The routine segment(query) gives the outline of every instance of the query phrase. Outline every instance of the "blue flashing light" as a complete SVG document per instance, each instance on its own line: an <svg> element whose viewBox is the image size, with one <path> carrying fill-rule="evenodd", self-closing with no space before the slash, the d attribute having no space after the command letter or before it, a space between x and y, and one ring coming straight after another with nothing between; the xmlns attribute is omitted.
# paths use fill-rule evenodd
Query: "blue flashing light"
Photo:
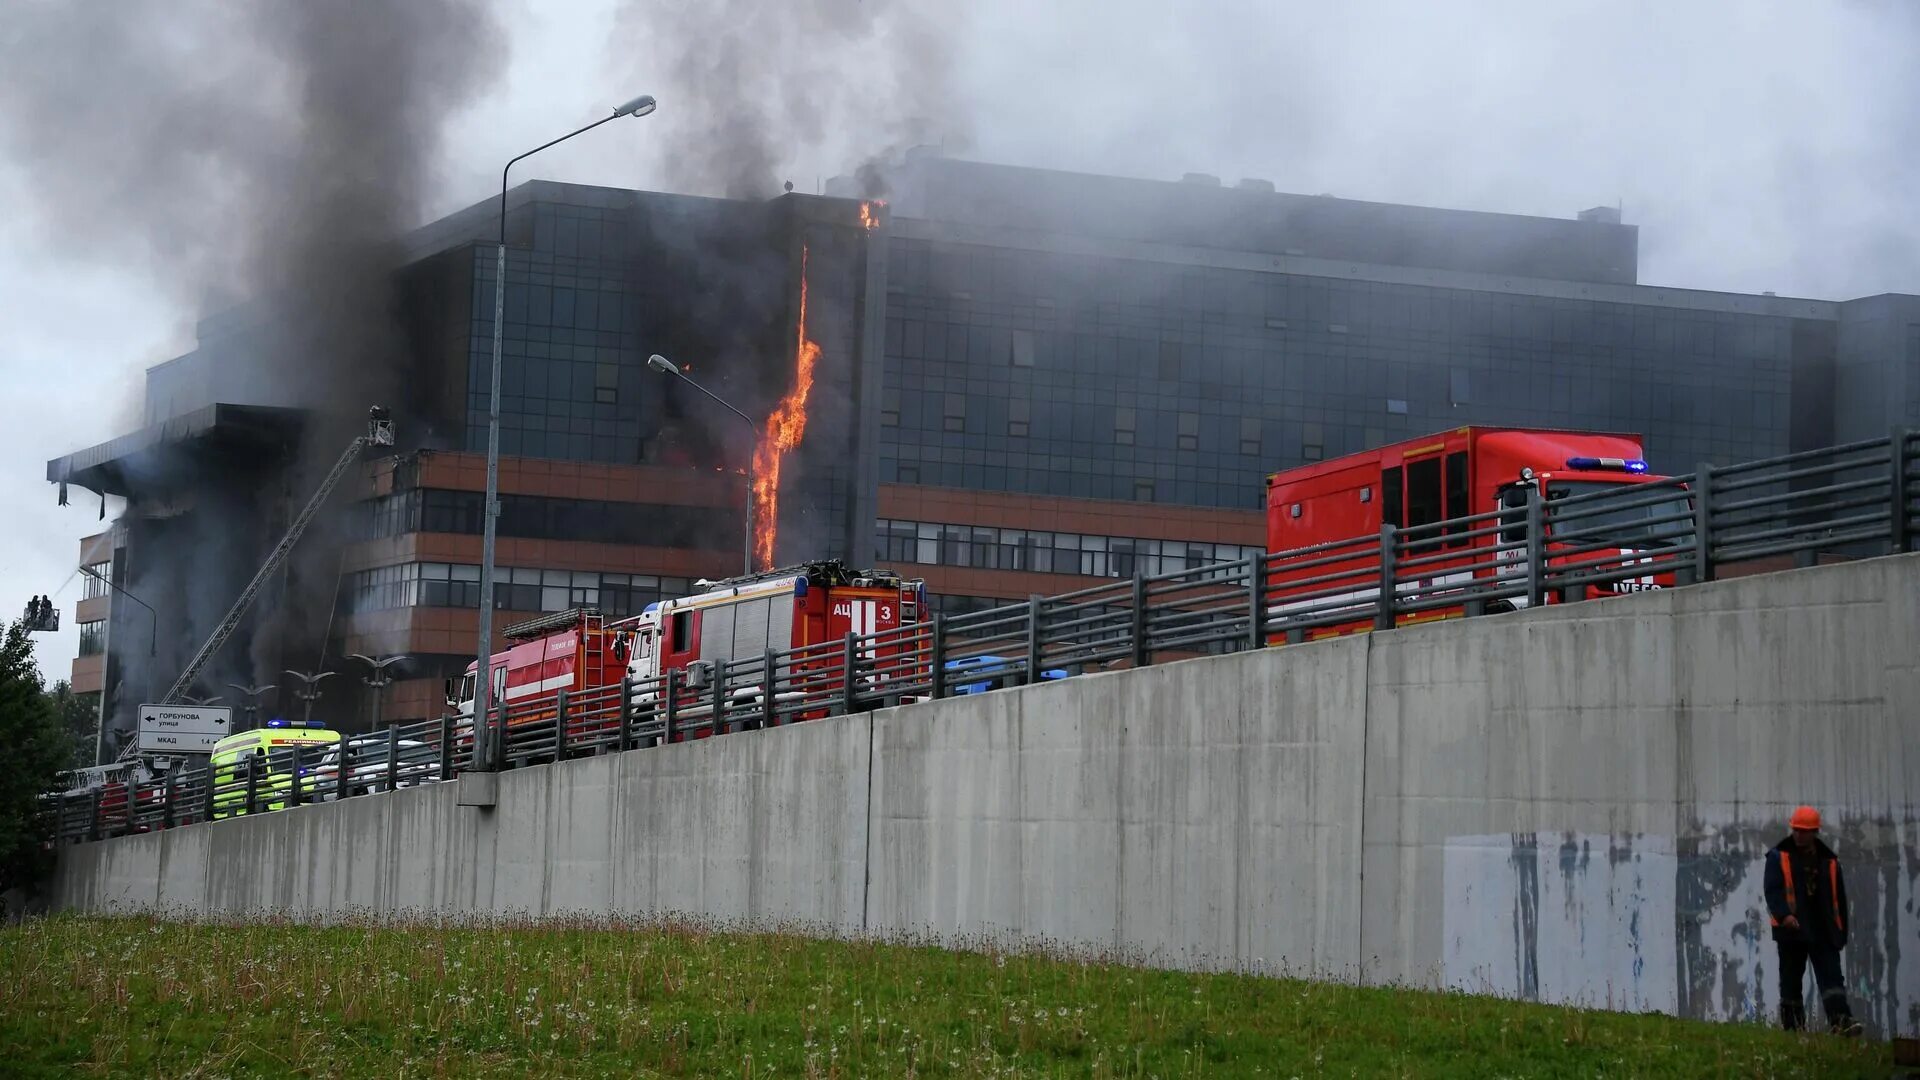
<svg viewBox="0 0 1920 1080"><path fill-rule="evenodd" d="M268 720L265 726L269 728L284 728L290 726L284 719L276 717Z"/></svg>
<svg viewBox="0 0 1920 1080"><path fill-rule="evenodd" d="M1566 460L1566 468L1576 470L1605 471L1622 471L1632 473L1645 473L1648 468L1647 462L1641 459L1628 459L1609 457L1576 456Z"/></svg>

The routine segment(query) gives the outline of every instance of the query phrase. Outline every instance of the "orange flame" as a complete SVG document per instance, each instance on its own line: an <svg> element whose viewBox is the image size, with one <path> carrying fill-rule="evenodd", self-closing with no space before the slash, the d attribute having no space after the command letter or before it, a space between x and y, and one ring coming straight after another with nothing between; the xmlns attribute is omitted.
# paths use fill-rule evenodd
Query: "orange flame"
<svg viewBox="0 0 1920 1080"><path fill-rule="evenodd" d="M860 222L864 230L871 231L875 230L880 226L879 215L873 211L874 206L884 206L885 202L868 202L864 201L860 204L859 213Z"/></svg>
<svg viewBox="0 0 1920 1080"><path fill-rule="evenodd" d="M800 443L807 421L806 407L814 379L814 370L821 353L820 346L807 338L808 296L807 266L808 250L803 244L796 351L796 374L793 386L768 418L763 434L754 451L753 501L754 505L754 550L756 562L761 569L771 569L777 531L778 491L782 458Z"/></svg>

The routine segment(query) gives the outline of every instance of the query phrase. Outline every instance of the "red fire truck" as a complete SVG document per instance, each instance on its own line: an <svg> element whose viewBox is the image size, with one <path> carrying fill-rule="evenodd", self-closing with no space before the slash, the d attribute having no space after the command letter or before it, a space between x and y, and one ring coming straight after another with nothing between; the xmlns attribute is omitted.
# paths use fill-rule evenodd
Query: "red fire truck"
<svg viewBox="0 0 1920 1080"><path fill-rule="evenodd" d="M885 570L852 570L838 561L823 561L722 581L699 595L650 605L642 615L621 625L631 636L630 678L645 684L671 669L687 675L679 704L688 717L698 717L712 699L702 689L724 663L843 641L848 633L870 635L919 623L925 608L924 584ZM841 688L842 653L818 648L779 672L782 682L806 679L814 692ZM864 647L860 662L884 666L908 647L904 641ZM741 686L731 692L734 701L759 700L757 687ZM803 697L799 691L775 692L780 700ZM869 685L879 682L880 675L867 675ZM825 715L817 709L798 718Z"/></svg>
<svg viewBox="0 0 1920 1080"><path fill-rule="evenodd" d="M1536 429L1464 427L1274 474L1267 481L1268 550L1276 553L1378 535L1384 523L1410 530L1476 514L1505 511L1499 532L1472 537L1464 527L1428 537L1412 558L1449 557L1426 565L1405 598L1431 597L1523 566L1524 552L1512 547L1525 541L1525 508L1531 490L1547 501L1666 479L1648 473L1639 436ZM1341 600L1352 600L1354 620L1312 629L1306 636L1321 637L1370 629L1379 586L1360 584L1359 571L1379 564L1376 551L1356 548L1352 559L1296 568L1281 560L1270 573L1270 612L1278 617L1312 608L1320 617ZM1648 561L1688 530L1685 523L1666 520L1687 514L1691 506L1683 489L1656 504L1625 508L1581 521L1582 543L1617 542L1621 561ZM1672 586L1672 574L1652 573L1623 581L1585 587L1590 597ZM1354 591L1334 597L1307 594L1327 591L1328 585L1307 580L1353 571ZM1444 606L1398 617L1400 625L1462 615L1464 606ZM1549 546L1549 565L1595 560L1594 553L1556 558ZM1503 602L1514 607L1526 606L1523 596Z"/></svg>
<svg viewBox="0 0 1920 1080"><path fill-rule="evenodd" d="M505 636L515 644L492 657L493 695L507 701L513 729L553 721L559 689L575 692L616 683L626 674L642 686L640 701L648 701L652 680L669 670L684 672L681 716L695 722L711 705L711 696L701 690L719 664L845 639L848 632L864 635L915 624L924 610L924 585L883 570L852 571L837 561L825 561L710 583L697 595L650 604L641 615L612 622L590 609L561 612L506 628ZM817 672L812 688L837 687L840 656L823 653L795 665L796 672ZM470 664L455 699L461 715L472 716L475 666ZM903 644L867 649L863 661L883 660L903 649ZM734 698L757 698L754 689L736 688Z"/></svg>

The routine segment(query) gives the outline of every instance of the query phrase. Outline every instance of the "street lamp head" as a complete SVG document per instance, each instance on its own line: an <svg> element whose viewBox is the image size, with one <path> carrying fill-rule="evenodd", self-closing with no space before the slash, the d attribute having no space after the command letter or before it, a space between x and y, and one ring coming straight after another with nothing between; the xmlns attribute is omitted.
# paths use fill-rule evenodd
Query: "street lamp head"
<svg viewBox="0 0 1920 1080"><path fill-rule="evenodd" d="M654 370L662 373L678 375L681 371L675 364L659 354L652 354L648 360L648 366Z"/></svg>
<svg viewBox="0 0 1920 1080"><path fill-rule="evenodd" d="M645 116L655 111L657 104L654 98L650 95L641 95L615 108L615 117L624 116L631 116L638 117Z"/></svg>

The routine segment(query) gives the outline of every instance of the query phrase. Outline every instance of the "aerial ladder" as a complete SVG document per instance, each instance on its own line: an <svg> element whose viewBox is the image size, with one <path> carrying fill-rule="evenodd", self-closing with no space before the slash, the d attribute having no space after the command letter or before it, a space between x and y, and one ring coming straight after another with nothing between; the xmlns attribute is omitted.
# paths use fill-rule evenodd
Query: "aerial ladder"
<svg viewBox="0 0 1920 1080"><path fill-rule="evenodd" d="M176 704L192 685L201 670L222 647L237 627L263 587L284 564L300 538L322 506L368 446L391 447L395 442L393 424L387 409L376 406L369 410L366 432L351 442L249 583L158 704Z"/></svg>

